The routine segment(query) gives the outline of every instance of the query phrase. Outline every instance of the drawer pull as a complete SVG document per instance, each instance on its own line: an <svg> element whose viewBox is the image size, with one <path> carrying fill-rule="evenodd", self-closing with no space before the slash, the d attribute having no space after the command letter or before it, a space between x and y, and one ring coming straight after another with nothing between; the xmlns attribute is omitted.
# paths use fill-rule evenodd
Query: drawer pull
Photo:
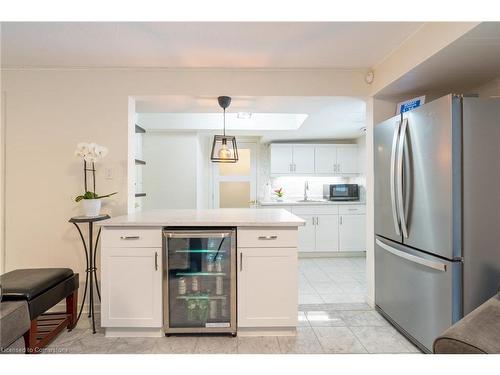
<svg viewBox="0 0 500 375"><path fill-rule="evenodd" d="M140 236L121 236L120 239L123 240L131 240L140 239Z"/></svg>
<svg viewBox="0 0 500 375"><path fill-rule="evenodd" d="M269 236L259 236L258 239L261 240L275 240L279 237L275 235L271 235Z"/></svg>
<svg viewBox="0 0 500 375"><path fill-rule="evenodd" d="M356 211L359 209L354 208L350 208L347 210L352 211Z"/></svg>

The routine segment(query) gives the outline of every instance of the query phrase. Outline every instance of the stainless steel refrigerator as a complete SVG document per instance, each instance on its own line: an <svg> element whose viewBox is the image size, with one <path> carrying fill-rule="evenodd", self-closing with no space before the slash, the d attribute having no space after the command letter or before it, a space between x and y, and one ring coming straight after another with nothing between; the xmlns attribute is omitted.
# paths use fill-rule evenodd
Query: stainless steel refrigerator
<svg viewBox="0 0 500 375"><path fill-rule="evenodd" d="M495 294L500 283L500 99L470 98L454 95L447 95L413 110L380 123L374 128L375 198L375 300L377 309L403 333L424 351L431 351L433 340L455 322Z"/></svg>

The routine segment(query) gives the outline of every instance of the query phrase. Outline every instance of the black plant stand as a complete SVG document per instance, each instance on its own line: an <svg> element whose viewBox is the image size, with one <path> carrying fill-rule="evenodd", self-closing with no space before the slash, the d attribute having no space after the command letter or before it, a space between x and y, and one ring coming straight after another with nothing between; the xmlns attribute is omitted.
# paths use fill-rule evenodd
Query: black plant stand
<svg viewBox="0 0 500 375"><path fill-rule="evenodd" d="M96 271L97 269L95 260L101 231L101 227L99 229L95 243L93 246L93 223L104 220L109 219L109 215L106 214L93 217L81 216L77 216L70 219L69 222L74 224L78 231L82 241L85 252L86 260L86 276L84 294L81 307L75 323L76 325L82 313L87 293L87 289L89 289L89 310L88 317L92 319L92 325L93 333L96 334L95 324L94 301L93 288L95 279L95 286L99 300L101 300ZM89 227L88 242L86 242L78 223L88 223Z"/></svg>

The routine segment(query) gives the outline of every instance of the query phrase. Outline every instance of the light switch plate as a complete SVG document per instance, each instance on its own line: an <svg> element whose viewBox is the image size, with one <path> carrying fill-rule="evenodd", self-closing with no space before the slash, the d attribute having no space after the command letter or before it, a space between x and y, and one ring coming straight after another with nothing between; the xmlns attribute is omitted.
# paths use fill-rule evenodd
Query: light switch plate
<svg viewBox="0 0 500 375"><path fill-rule="evenodd" d="M112 168L105 168L104 173L105 171L105 179L111 180L112 178L113 180L113 172Z"/></svg>

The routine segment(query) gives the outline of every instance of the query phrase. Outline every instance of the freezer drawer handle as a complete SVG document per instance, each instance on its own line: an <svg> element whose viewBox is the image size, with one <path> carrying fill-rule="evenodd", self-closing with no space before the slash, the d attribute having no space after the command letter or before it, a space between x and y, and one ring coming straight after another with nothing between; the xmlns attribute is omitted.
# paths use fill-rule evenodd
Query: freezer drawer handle
<svg viewBox="0 0 500 375"><path fill-rule="evenodd" d="M376 239L376 244L380 246L380 247L394 255L395 255L410 261L440 271L446 272L446 264L436 262L423 258L413 255L407 253L394 248L384 243L378 239Z"/></svg>
<svg viewBox="0 0 500 375"><path fill-rule="evenodd" d="M272 235L270 236L259 236L258 239L261 240L276 240L278 238L277 235Z"/></svg>
<svg viewBox="0 0 500 375"><path fill-rule="evenodd" d="M133 240L140 239L140 236L121 236L120 239L123 240Z"/></svg>

